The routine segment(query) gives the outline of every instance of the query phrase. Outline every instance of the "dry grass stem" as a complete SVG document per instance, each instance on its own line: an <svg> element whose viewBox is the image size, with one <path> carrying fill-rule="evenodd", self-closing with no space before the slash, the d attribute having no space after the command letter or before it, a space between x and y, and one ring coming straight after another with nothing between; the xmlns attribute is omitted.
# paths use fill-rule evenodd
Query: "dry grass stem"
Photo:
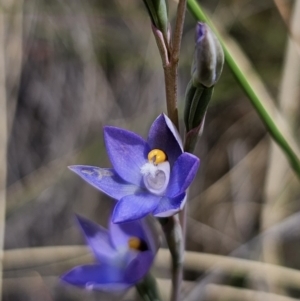
<svg viewBox="0 0 300 301"><path fill-rule="evenodd" d="M3 285L6 291L10 291L12 292L18 287L25 291L33 287L34 287L34 297L39 296L44 301L48 301L53 300L50 294L47 289L47 287L52 287L56 285L63 286L60 282L59 278L55 276L45 276L41 277L38 273L34 272L26 276L22 277L5 278L3 281ZM161 278L156 278L157 283L161 294L162 301L166 301L169 300L170 294L171 284L170 280ZM121 295L121 300L131 300L135 298L136 294L135 288L132 288L125 293ZM72 287L73 286L68 286L68 288L78 294L82 295L82 300L84 300L86 295L90 292ZM183 281L183 291L188 291L194 283L187 281Z"/></svg>
<svg viewBox="0 0 300 301"><path fill-rule="evenodd" d="M255 70L253 66L250 61L235 40L227 35L221 31L224 42L232 55L234 56L235 60L240 67L243 73L245 74L248 81L262 101L263 105L267 110L272 118L272 119L277 121L277 125L281 130L285 138L291 146L299 158L300 156L300 150L298 144L293 137L293 133L290 127L285 118L279 111L274 104L276 103L266 88L257 72ZM218 28L222 28L220 25Z"/></svg>
<svg viewBox="0 0 300 301"><path fill-rule="evenodd" d="M23 249L9 250L5 251L3 263L5 272L19 272L24 272L29 269L41 270L43 267L47 275L52 274L57 275L76 265L91 263L93 258L86 246L65 246L63 247L47 247ZM208 271L212 269L220 270L226 273L240 275L252 274L267 275L275 282L284 285L289 285L300 288L300 271L289 268L274 265L260 262L230 257L194 252L186 251L184 266L186 270L199 272ZM156 258L155 266L169 270L170 255L167 249L160 249Z"/></svg>
<svg viewBox="0 0 300 301"><path fill-rule="evenodd" d="M298 185L298 182L294 175L292 183L288 175L291 169L285 157L277 145L271 140L269 163L267 169L265 192L265 206L263 207L261 220L262 230L263 231L276 224L282 220L289 213L286 205L292 201L292 186ZM293 12L290 29L291 36L288 41L279 93L279 108L283 115L289 123L294 132L296 129L296 122L299 110L299 101L300 67L300 60L299 53L297 49L297 45L298 41L293 38L300 37L300 1L296 1ZM263 242L263 260L268 263L277 264L281 264L281 248L280 237L276 236L267 236ZM271 291L280 292L278 287L273 287Z"/></svg>
<svg viewBox="0 0 300 301"><path fill-rule="evenodd" d="M7 112L8 116L7 119L7 123L8 133L11 133L12 127L14 120L17 103L21 73L23 56L23 0L3 0L2 3L6 12L4 15L4 21L6 25L5 40L5 64L6 72L5 72L7 88Z"/></svg>
<svg viewBox="0 0 300 301"><path fill-rule="evenodd" d="M6 28L5 19L5 14L3 10L0 10L0 141L1 145L0 150L0 208L0 300L2 300L2 281L3 259L4 238L5 224L6 197L6 187L7 165L7 105L6 77L5 54L5 26Z"/></svg>
<svg viewBox="0 0 300 301"><path fill-rule="evenodd" d="M241 289L235 288L228 286L223 285L209 284L206 289L206 293L207 301L221 300L224 301L263 301L295 301L299 299L293 298L270 293L261 292L245 289Z"/></svg>
<svg viewBox="0 0 300 301"><path fill-rule="evenodd" d="M255 162L255 164L260 165L265 159L264 155L267 141L264 139L258 143L245 157L228 172L217 181L200 194L192 199L190 201L190 211L192 216L194 217L199 215L204 206L209 205L211 206L214 201L216 202L223 199L228 187L230 187L230 173L240 173L247 161ZM201 202L198 201L201 199Z"/></svg>

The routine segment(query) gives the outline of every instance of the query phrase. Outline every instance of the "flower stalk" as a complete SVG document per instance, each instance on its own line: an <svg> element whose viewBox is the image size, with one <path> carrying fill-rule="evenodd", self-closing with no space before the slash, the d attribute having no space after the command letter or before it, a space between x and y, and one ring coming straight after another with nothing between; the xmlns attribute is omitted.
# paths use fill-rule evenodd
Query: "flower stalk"
<svg viewBox="0 0 300 301"><path fill-rule="evenodd" d="M173 37L171 52L169 56L168 64L163 65L165 82L167 112L169 117L177 129L179 131L179 126L177 104L177 92L178 70L178 64L185 16L186 8L186 0L179 0L174 34ZM180 296L180 292L183 275L183 254L185 247L185 242L183 236L184 233L177 216L173 216L166 219L162 225L172 258L172 282L171 301L178 301Z"/></svg>
<svg viewBox="0 0 300 301"><path fill-rule="evenodd" d="M178 301L180 296L180 292L181 284L183 276L183 270L184 248L184 244L183 233L182 228L177 215L167 218L163 218L159 219L171 254L172 274L172 288L170 300L173 301Z"/></svg>
<svg viewBox="0 0 300 301"><path fill-rule="evenodd" d="M166 101L168 115L171 120L178 129L179 127L178 119L177 100L177 91L178 69L179 56L180 52L182 35L185 16L186 8L186 0L179 0L177 11L177 15L176 20L174 33L171 41L165 39L162 31L155 26L151 26L159 49L163 65L165 83Z"/></svg>
<svg viewBox="0 0 300 301"><path fill-rule="evenodd" d="M179 127L178 121L177 100L177 90L178 70L178 66L180 50L184 23L186 9L186 5L187 1L185 0L179 0L177 10L177 14L174 33L173 38L171 52L170 56L169 63L164 69L166 90L166 96L168 116L172 121L178 129Z"/></svg>
<svg viewBox="0 0 300 301"><path fill-rule="evenodd" d="M177 92L178 70L178 64L185 16L186 8L186 0L179 0L174 34L173 37L171 52L169 57L168 64L163 66L164 72L166 97L167 111L169 117L179 131L179 126L177 104ZM183 254L185 246L185 242L183 238L183 230L177 216L173 216L166 219L162 225L172 258L172 282L171 301L179 301L181 284L183 276Z"/></svg>

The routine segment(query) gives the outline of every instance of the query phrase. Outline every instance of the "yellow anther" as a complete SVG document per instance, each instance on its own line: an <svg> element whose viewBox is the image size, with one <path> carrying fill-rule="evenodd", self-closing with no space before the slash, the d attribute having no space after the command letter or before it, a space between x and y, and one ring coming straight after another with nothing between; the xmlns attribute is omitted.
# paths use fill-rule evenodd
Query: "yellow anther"
<svg viewBox="0 0 300 301"><path fill-rule="evenodd" d="M129 237L128 244L129 248L132 249L136 250L140 250L141 246L142 243L140 239L136 237L131 237L130 239Z"/></svg>
<svg viewBox="0 0 300 301"><path fill-rule="evenodd" d="M166 161L167 159L167 157L165 153L161 150L158 149L154 149L150 151L148 155L148 160L154 163L154 164L158 164Z"/></svg>

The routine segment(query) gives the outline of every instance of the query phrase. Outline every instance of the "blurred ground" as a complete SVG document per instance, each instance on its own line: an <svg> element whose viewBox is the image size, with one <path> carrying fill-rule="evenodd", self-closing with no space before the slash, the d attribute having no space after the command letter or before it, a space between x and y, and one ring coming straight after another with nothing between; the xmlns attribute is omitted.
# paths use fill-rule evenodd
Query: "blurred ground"
<svg viewBox="0 0 300 301"><path fill-rule="evenodd" d="M41 0L11 1L6 0L8 9L4 14L7 45L14 45L12 41L21 40L21 47L6 49L6 65L9 137L8 151L7 206L5 237L5 249L45 246L76 245L84 243L73 219L75 211L105 226L113 203L108 197L92 188L68 170L67 165L82 164L109 167L109 162L103 145L102 126L106 124L125 127L146 137L149 126L158 114L165 110L165 103L163 76L159 55L150 28L150 22L141 1L62 0L50 1ZM269 164L269 136L243 92L238 86L226 65L209 108L203 136L197 146L196 153L201 159L201 168L190 192L190 205L187 235L187 249L215 254L226 255L258 235L263 229L262 213L266 202L265 193ZM254 66L272 96L278 100L290 15L294 1L218 0L201 2L226 33L235 39ZM121 298L98 294L86 294L72 288L66 288L59 283L56 275L47 274L41 275L34 269L22 273L22 278L18 270L4 272L3 300L92 300ZM195 20L187 13L180 63L180 98L182 99L189 75L194 43L193 39ZM280 264L300 268L298 238L286 241L282 237L275 250ZM281 204L283 212L269 211L270 216L275 213L274 221L279 222L277 215L285 217L299 210L299 184L289 187L289 194ZM263 258L263 244L260 240L253 251L242 256L257 260ZM186 273L187 280L196 280L202 274ZM170 14L173 21L176 6L174 1L170 1ZM248 278L248 283L239 286L258 288ZM23 279L26 275L35 277L33 282ZM298 134L298 124L294 124L294 132ZM182 100L179 105L180 114L183 109ZM295 111L295 116L299 116L299 111ZM23 58L19 65L18 58Z"/></svg>

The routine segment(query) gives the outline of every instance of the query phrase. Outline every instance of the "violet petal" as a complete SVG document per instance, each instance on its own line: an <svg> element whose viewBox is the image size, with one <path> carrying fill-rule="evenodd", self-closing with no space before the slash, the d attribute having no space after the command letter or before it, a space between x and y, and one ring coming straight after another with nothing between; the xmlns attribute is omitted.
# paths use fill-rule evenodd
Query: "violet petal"
<svg viewBox="0 0 300 301"><path fill-rule="evenodd" d="M96 258L101 262L112 262L118 254L111 243L108 231L99 225L94 223L89 220L78 215L76 215L79 224L85 236L87 242L89 246L93 252Z"/></svg>
<svg viewBox="0 0 300 301"><path fill-rule="evenodd" d="M140 252L137 257L130 262L125 271L124 278L126 282L131 283L135 283L141 280L147 274L153 263L154 258L154 254L150 251L146 251L144 252Z"/></svg>
<svg viewBox="0 0 300 301"><path fill-rule="evenodd" d="M200 162L199 158L189 153L183 153L175 162L171 172L169 184L166 191L165 195L169 197L174 197L178 195L183 193L190 185L194 179L198 170Z"/></svg>
<svg viewBox="0 0 300 301"><path fill-rule="evenodd" d="M183 150L182 143L180 136L177 130L173 124L167 116L162 113L153 123L149 131L148 138L148 142L152 150L153 149L159 149L163 151L167 154L171 167L178 157L182 154Z"/></svg>
<svg viewBox="0 0 300 301"><path fill-rule="evenodd" d="M111 221L109 228L110 236L112 243L116 249L121 248L128 245L128 240L132 237L137 237L143 240L146 244L149 250L155 255L160 245L160 237L157 225L156 224L156 220L151 216L149 215L141 219L134 221L125 223L115 224Z"/></svg>
<svg viewBox="0 0 300 301"><path fill-rule="evenodd" d="M104 137L106 145L107 152L114 169L119 176L124 180L133 184L144 187L142 179L141 168L147 161L147 156L150 150L148 144L139 136L135 133L118 128L114 127L106 126L104 129Z"/></svg>
<svg viewBox="0 0 300 301"><path fill-rule="evenodd" d="M147 239L143 230L143 224L141 219L138 220L126 223L116 224L111 221L109 226L110 238L112 243L116 249L121 247L128 246L128 240L132 237L137 237L141 239L147 243Z"/></svg>
<svg viewBox="0 0 300 301"><path fill-rule="evenodd" d="M149 193L138 193L140 194L126 196L119 201L117 203L114 209L113 215L112 219L113 223L118 223L127 222L142 218L153 211L157 206L162 196L156 196Z"/></svg>
<svg viewBox="0 0 300 301"><path fill-rule="evenodd" d="M61 277L62 280L70 284L92 290L115 291L127 289L130 285L124 282L124 270L121 270L115 267L102 264L97 264L93 265L86 265L78 266L69 271Z"/></svg>
<svg viewBox="0 0 300 301"><path fill-rule="evenodd" d="M162 198L159 204L155 210L153 211L153 215L157 217L167 217L171 216L175 214L182 209L186 201L186 194L184 193L172 198L170 198L166 197Z"/></svg>
<svg viewBox="0 0 300 301"><path fill-rule="evenodd" d="M144 232L147 245L150 251L154 254L156 254L159 248L161 243L160 228L157 221L156 220L152 215L147 216L141 220L142 226Z"/></svg>
<svg viewBox="0 0 300 301"><path fill-rule="evenodd" d="M106 194L111 197L118 200L127 195L133 194L139 190L139 187L124 181L123 179L119 177L113 169L101 168L92 166L78 165L72 166L68 168L77 174L88 183Z"/></svg>

